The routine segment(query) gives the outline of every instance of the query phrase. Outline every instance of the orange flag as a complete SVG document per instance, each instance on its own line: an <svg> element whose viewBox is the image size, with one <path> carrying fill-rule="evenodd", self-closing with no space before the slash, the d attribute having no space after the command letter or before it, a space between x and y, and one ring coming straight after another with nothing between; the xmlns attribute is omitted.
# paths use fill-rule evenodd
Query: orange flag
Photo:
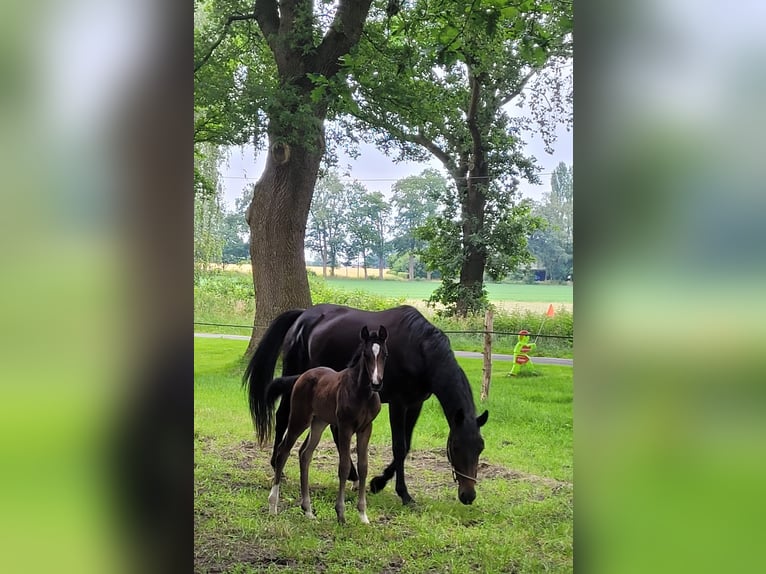
<svg viewBox="0 0 766 574"><path fill-rule="evenodd" d="M549 317L553 317L554 315L554 308L552 304L550 304L546 313L547 316Z"/></svg>

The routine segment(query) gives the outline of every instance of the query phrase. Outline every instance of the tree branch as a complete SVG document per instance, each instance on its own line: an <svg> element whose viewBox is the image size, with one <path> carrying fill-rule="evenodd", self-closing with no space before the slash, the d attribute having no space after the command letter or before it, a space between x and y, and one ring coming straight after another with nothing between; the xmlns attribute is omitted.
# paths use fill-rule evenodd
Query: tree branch
<svg viewBox="0 0 766 574"><path fill-rule="evenodd" d="M442 149L434 142L423 135L421 131L416 134L411 136L405 135L403 139L416 143L424 147L445 166L450 173L454 173L457 168L453 159L449 154Z"/></svg>
<svg viewBox="0 0 766 574"><path fill-rule="evenodd" d="M514 90L499 101L498 107L501 107L505 105L521 94L527 84L535 74L539 73L539 70L533 68L524 76Z"/></svg>
<svg viewBox="0 0 766 574"><path fill-rule="evenodd" d="M258 23L260 28L270 47L274 46L272 39L279 31L280 21L277 3L277 0L256 0L254 6L253 14Z"/></svg>
<svg viewBox="0 0 766 574"><path fill-rule="evenodd" d="M255 12L251 14L241 14L229 16L225 23L221 33L217 40L213 43L203 58L195 63L194 70L195 74L203 65L205 65L212 55L215 50L221 43L226 36L232 23L236 21L252 20L256 18Z"/></svg>
<svg viewBox="0 0 766 574"><path fill-rule="evenodd" d="M340 0L334 20L318 47L313 59L309 61L309 69L329 77L335 75L340 68L339 58L349 52L359 39L363 26L368 14L372 0Z"/></svg>

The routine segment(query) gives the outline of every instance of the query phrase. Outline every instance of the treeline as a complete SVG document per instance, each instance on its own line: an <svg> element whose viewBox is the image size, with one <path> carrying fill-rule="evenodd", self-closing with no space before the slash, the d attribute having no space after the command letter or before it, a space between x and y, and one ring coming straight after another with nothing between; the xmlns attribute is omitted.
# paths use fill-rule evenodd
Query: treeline
<svg viewBox="0 0 766 574"><path fill-rule="evenodd" d="M433 231L435 227L449 222L451 188L448 181L435 169L426 169L421 174L401 179L393 185L390 200L379 192L371 192L359 181L347 180L334 171L328 171L319 179L314 193L307 225L305 247L315 257L308 262L321 266L325 277L332 277L339 266L361 267L365 276L382 278L385 267L410 280L420 278L441 278L444 261L454 256L449 247L439 243ZM207 184L199 186L195 195L195 260L203 270L213 263L249 263L249 231L246 221L246 213L252 198L252 186L246 187L232 209L225 206L216 166L222 159L217 149L210 145L205 154L199 153L197 168ZM520 200L519 205L529 212L532 232L523 239L535 262L510 273L515 279L531 281L543 270L545 280L560 281L571 279L573 271L573 168L562 163L552 173L550 191L544 194L542 201Z"/></svg>

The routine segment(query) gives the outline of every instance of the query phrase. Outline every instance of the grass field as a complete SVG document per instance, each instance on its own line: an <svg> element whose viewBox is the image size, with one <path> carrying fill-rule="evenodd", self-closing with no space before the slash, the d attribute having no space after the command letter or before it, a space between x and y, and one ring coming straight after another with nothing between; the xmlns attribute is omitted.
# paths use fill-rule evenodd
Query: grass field
<svg viewBox="0 0 766 574"><path fill-rule="evenodd" d="M490 418L483 430L486 448L481 458L476 502L470 506L460 504L444 453L448 429L438 402L428 399L413 437L413 449L406 462L409 491L417 502L414 507L403 507L390 484L382 493L367 496L370 525L361 525L355 510L356 494L347 492L347 525L341 526L336 523L334 504L337 487L337 455L328 432L317 450L310 479L317 521L306 520L299 507L297 447L287 464L279 516L269 516L267 501L270 484L269 450L255 445L244 393L240 386L245 341L199 339L195 341L195 572L251 573L255 572L402 573L439 572L572 572L573 513L572 368L537 366L541 376L510 379L496 363L489 399L480 405L478 399L481 364L480 360L459 360L471 382L479 410L489 409ZM375 422L370 451L370 472L373 477L390 461L390 438L386 404Z"/></svg>
<svg viewBox="0 0 766 574"><path fill-rule="evenodd" d="M486 287L491 301L504 303L527 302L538 302L546 305L552 303L557 304L562 303L571 305L573 301L573 289L571 285L523 284L493 283L487 283ZM358 289L371 293L394 297L403 297L409 300L426 300L439 285L439 281L396 281L364 280L337 277L327 279L328 284L334 287L351 290Z"/></svg>
<svg viewBox="0 0 766 574"><path fill-rule="evenodd" d="M355 268L341 268L336 270L336 277L327 277L327 282L330 286L349 291L360 290L372 294L390 297L401 297L420 308L441 282L424 280L408 281L392 274L388 270L384 271L385 281L377 280L377 269L368 269L369 280L357 277ZM539 283L533 284L499 283L486 283L486 287L490 301L505 308L520 306L526 308L537 308L544 305L543 312L550 303L572 310L573 302L573 286L569 284L560 285ZM248 275L251 273L249 265L226 265L226 269L235 270ZM322 273L321 267L306 267L321 277ZM537 306L529 306L534 302Z"/></svg>
<svg viewBox="0 0 766 574"><path fill-rule="evenodd" d="M495 331L506 335L495 335L492 352L510 354L517 340L516 333L521 329L553 336L539 338L535 355L572 358L573 313L570 303L553 302L557 299L572 300L572 286L502 284L489 286L500 290L494 296L516 299L491 299L497 308L494 323ZM460 319L439 316L433 308L427 308L422 298L406 298L417 294L414 289L427 289L419 294L425 297L436 284L429 282L384 281L347 279L324 280L310 275L312 298L315 303L329 302L367 309L383 309L407 302L415 305L436 325L448 333L454 350L482 351L484 316L477 316ZM243 271L227 270L199 277L194 286L194 313L195 329L200 332L246 335L250 333L254 310L254 295L251 278ZM544 314L550 303L554 303L555 315L551 320ZM462 331L474 331L468 335Z"/></svg>

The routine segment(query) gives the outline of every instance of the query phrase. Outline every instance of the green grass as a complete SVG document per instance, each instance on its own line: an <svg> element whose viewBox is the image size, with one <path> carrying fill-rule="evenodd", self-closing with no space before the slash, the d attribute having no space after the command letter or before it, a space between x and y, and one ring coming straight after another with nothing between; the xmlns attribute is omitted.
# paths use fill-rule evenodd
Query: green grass
<svg viewBox="0 0 766 574"><path fill-rule="evenodd" d="M536 334L544 327L542 334L571 337L573 332L573 312L557 304L572 302L572 286L561 285L489 284L490 296L493 303L526 302L552 302L557 309L555 316L547 320L543 312L519 308L508 309L501 306L495 312L494 331L513 333L515 335L497 335L493 343L493 353L511 354L516 341L515 333L524 328ZM194 288L196 331L201 332L249 335L254 311L254 296L251 277L243 273L229 271L198 275ZM328 302L372 310L377 310L397 306L407 299L423 301L438 284L424 281L367 280L340 278L325 281L321 277L309 276L314 303ZM460 319L442 317L426 310L428 317L435 325L446 331L455 350L481 351L483 347L483 334L462 334L449 331L483 331L483 316ZM571 339L540 337L535 355L569 358L573 356ZM215 326L220 324L244 326L226 327Z"/></svg>
<svg viewBox="0 0 766 574"><path fill-rule="evenodd" d="M360 290L373 294L410 299L423 300L428 299L441 282L421 280L414 281L378 280L362 280L350 278L328 278L327 283L331 286L339 289ZM569 285L487 283L486 286L491 302L530 302L573 303L573 287Z"/></svg>
<svg viewBox="0 0 766 574"><path fill-rule="evenodd" d="M428 399L413 436L413 449L406 463L409 490L417 502L414 508L402 506L390 483L382 493L367 496L370 525L361 525L355 512L356 492L347 492L347 525L337 525L334 508L337 485L337 456L328 431L311 466L310 480L317 521L306 520L299 508L298 466L295 451L287 463L279 516L268 516L267 501L270 484L269 449L255 445L244 393L240 386L245 341L196 339L195 344L195 548L196 572L413 572L572 572L572 541L572 369L567 367L537 366L540 377L507 378L510 363L495 362L489 399L482 405L478 399L481 374L480 360L459 360L471 382L479 411L488 408L491 417L483 430L486 448L482 455L476 501L471 507L459 504L444 453L448 428L437 400ZM390 436L386 404L374 424L370 460L371 477L378 473L390 459Z"/></svg>

